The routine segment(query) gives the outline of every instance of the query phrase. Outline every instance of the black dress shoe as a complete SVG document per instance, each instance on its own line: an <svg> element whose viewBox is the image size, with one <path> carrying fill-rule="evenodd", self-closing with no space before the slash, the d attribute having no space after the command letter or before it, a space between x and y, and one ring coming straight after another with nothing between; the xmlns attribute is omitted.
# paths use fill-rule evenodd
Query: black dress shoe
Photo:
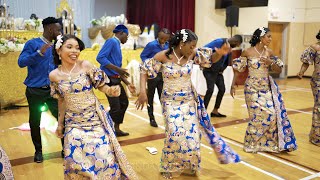
<svg viewBox="0 0 320 180"><path fill-rule="evenodd" d="M43 157L42 152L36 152L35 151L34 162L41 163L43 162Z"/></svg>
<svg viewBox="0 0 320 180"><path fill-rule="evenodd" d="M130 134L121 130L118 131L115 132L115 133L117 137L126 136L127 136Z"/></svg>
<svg viewBox="0 0 320 180"><path fill-rule="evenodd" d="M62 150L61 153L61 158L64 158L65 157L64 150Z"/></svg>
<svg viewBox="0 0 320 180"><path fill-rule="evenodd" d="M156 123L155 119L150 119L150 125L153 127L158 127L157 122Z"/></svg>
<svg viewBox="0 0 320 180"><path fill-rule="evenodd" d="M226 115L218 113L218 114L213 113L209 114L212 116L210 117L228 117Z"/></svg>

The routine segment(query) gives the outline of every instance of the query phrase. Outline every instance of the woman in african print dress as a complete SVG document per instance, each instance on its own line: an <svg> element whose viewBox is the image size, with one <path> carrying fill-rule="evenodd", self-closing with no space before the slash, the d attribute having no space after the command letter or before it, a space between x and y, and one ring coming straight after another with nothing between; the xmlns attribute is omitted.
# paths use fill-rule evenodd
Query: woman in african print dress
<svg viewBox="0 0 320 180"><path fill-rule="evenodd" d="M215 130L210 121L210 118L205 110L203 100L196 93L192 85L191 78L191 71L194 63L207 67L213 64L207 59L211 59L214 62L219 59L220 55L228 53L230 47L227 44L220 49L216 49L216 53L212 54L212 50L209 48L198 49L195 56L195 49L197 41L197 36L191 30L183 29L173 36L169 43L169 50L161 51L152 58L147 60L141 65L140 94L136 104L138 109L143 107L147 100L147 96L145 91L146 78L155 78L160 70L164 81L161 99L162 107L165 123L165 133L166 137L164 143L160 165L160 172L166 178L170 178L178 176L182 173L186 173L196 175L200 168L200 133L205 136L216 153L220 162L225 164L239 162L240 158L224 141Z"/></svg>
<svg viewBox="0 0 320 180"><path fill-rule="evenodd" d="M93 88L96 88L105 93L111 96L120 96L120 86L108 86L109 79L101 69L95 67L88 61L82 61L78 59L80 51L84 49L84 45L82 41L73 35L59 35L55 43L54 60L59 67L51 72L49 76L51 83L51 93L53 97L58 98L59 114L57 133L58 137L64 137L64 150L65 154L64 161L64 169L65 179L138 179L133 169L129 164L116 138L111 117L103 107L94 94Z"/></svg>
<svg viewBox="0 0 320 180"><path fill-rule="evenodd" d="M249 121L244 140L244 151L254 153L260 151L275 152L288 151L292 151L297 149L296 141L284 104L282 96L276 83L268 73L269 67L275 72L280 73L282 69L283 65L282 61L273 54L272 50L267 48L271 41L271 34L268 28L262 27L255 31L250 42L251 47L245 50L239 58L233 60L233 67L235 73L231 89L231 95L235 96L235 81L238 75L238 72L243 72L248 66L249 73L244 86L245 99L249 114Z"/></svg>
<svg viewBox="0 0 320 180"><path fill-rule="evenodd" d="M313 93L314 99L314 104L312 120L312 126L310 131L309 138L310 142L320 147L320 103L319 99L320 93L320 31L319 31L316 37L318 39L318 43L316 43L310 46L305 50L301 56L301 60L302 64L300 72L298 73L298 77L301 79L303 75L309 66L310 65L314 64L314 71L311 80L311 88Z"/></svg>

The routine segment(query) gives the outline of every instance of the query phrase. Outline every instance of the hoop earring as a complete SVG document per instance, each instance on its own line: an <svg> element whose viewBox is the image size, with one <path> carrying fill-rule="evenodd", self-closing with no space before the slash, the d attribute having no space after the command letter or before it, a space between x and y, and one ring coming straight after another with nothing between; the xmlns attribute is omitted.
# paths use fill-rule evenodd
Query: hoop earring
<svg viewBox="0 0 320 180"><path fill-rule="evenodd" d="M182 45L181 47L180 45L180 51L181 49Z"/></svg>

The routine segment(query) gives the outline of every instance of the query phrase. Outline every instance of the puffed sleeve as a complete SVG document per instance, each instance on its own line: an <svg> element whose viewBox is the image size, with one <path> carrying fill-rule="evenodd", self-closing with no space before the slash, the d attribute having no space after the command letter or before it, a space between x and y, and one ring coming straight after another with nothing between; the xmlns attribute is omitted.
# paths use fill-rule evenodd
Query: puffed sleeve
<svg viewBox="0 0 320 180"><path fill-rule="evenodd" d="M91 83L93 86L93 87L97 89L98 88L105 85L105 84L110 82L109 78L107 76L104 71L103 71L99 68L95 67L91 69L87 72L87 74L89 77L91 81Z"/></svg>
<svg viewBox="0 0 320 180"><path fill-rule="evenodd" d="M161 68L162 64L161 62L156 60L157 59L151 58L146 60L140 65L140 72L144 74L146 74L150 77L148 78L153 78L157 77L158 74Z"/></svg>
<svg viewBox="0 0 320 180"><path fill-rule="evenodd" d="M201 68L210 68L212 64L211 57L212 53L212 49L210 48L202 47L204 48L198 48L196 54L194 61L195 63L200 65Z"/></svg>
<svg viewBox="0 0 320 180"><path fill-rule="evenodd" d="M317 54L316 50L311 47L307 47L309 48L305 49L301 56L301 59L300 57L301 62L306 63L310 65L312 65L313 64L316 57L316 52Z"/></svg>
<svg viewBox="0 0 320 180"><path fill-rule="evenodd" d="M241 57L233 59L233 69L237 70L237 71L241 72L245 71L245 70L247 66L247 58L245 57Z"/></svg>
<svg viewBox="0 0 320 180"><path fill-rule="evenodd" d="M60 89L58 83L54 82L50 82L50 88L51 90L50 95L54 98L56 99L63 98L63 93Z"/></svg>

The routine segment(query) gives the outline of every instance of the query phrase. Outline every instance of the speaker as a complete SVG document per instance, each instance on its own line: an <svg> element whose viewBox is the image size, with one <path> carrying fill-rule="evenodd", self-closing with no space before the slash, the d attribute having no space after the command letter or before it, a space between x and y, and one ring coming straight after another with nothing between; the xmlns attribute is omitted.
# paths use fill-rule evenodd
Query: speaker
<svg viewBox="0 0 320 180"><path fill-rule="evenodd" d="M226 26L229 27L237 26L238 28L239 12L239 7L237 6L232 5L232 6L227 7L226 10Z"/></svg>

